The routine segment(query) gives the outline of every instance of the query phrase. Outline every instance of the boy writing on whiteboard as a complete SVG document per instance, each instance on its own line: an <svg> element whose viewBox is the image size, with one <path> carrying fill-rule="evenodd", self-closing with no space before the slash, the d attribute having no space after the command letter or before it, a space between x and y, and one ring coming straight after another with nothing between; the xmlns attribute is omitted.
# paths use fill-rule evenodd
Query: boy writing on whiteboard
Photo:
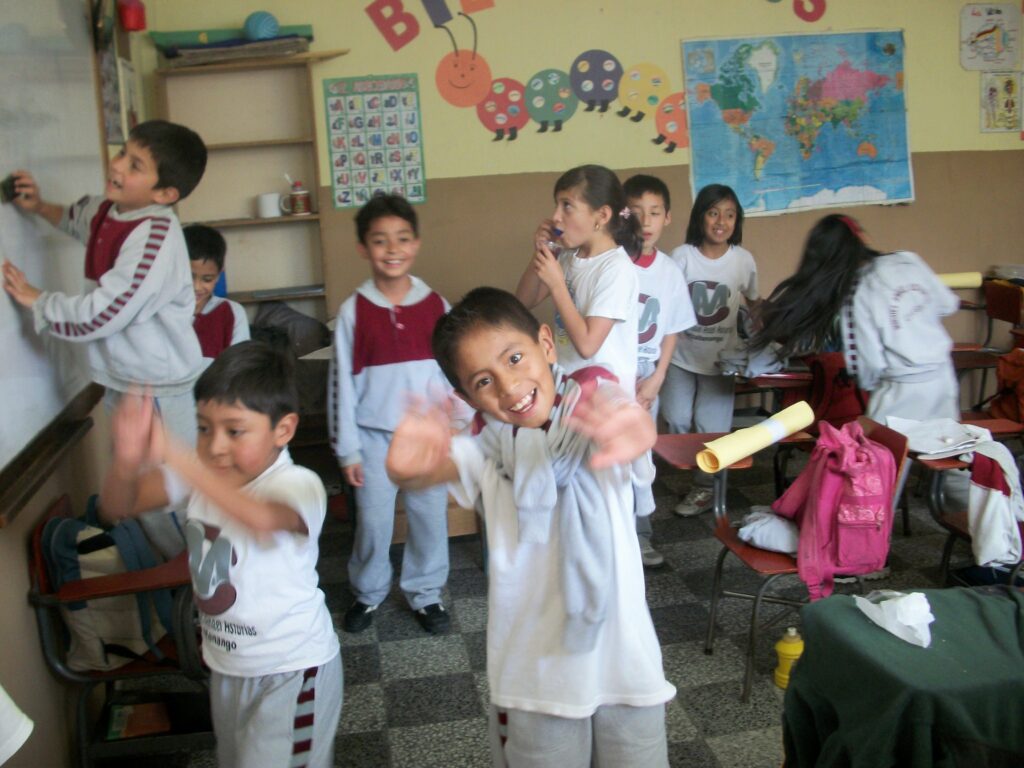
<svg viewBox="0 0 1024 768"><path fill-rule="evenodd" d="M192 387L203 367L200 346L192 326L195 302L188 254L181 227L171 206L191 193L204 174L207 152L201 137L187 127L154 119L134 127L124 148L111 160L104 196L85 196L70 207L44 201L34 178L28 171L15 171L15 204L85 243L85 276L96 285L84 294L74 296L42 290L28 283L23 272L7 260L2 267L4 288L17 303L32 310L36 332L50 334L65 341L86 343L91 379L107 388L106 404L112 409L126 391L149 386L168 429L192 445L196 434Z"/></svg>

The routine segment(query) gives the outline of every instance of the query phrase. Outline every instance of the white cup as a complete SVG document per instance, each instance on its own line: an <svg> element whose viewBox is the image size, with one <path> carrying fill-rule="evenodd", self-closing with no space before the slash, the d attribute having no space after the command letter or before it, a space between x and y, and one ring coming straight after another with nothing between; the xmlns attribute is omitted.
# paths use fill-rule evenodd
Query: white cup
<svg viewBox="0 0 1024 768"><path fill-rule="evenodd" d="M266 193L256 196L257 217L264 219L278 217L282 216L281 197L281 193Z"/></svg>

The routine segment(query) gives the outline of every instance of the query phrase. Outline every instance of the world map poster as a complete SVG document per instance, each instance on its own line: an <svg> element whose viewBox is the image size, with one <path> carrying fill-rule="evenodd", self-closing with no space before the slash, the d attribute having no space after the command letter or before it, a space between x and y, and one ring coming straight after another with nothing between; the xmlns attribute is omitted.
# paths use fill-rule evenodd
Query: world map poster
<svg viewBox="0 0 1024 768"><path fill-rule="evenodd" d="M747 215L761 215L858 204L887 204L911 201L914 197L904 86L904 42L901 30L832 34L791 35L750 38L685 41L681 44L690 127L691 156L690 173L694 195L708 183L726 184L734 189Z"/></svg>

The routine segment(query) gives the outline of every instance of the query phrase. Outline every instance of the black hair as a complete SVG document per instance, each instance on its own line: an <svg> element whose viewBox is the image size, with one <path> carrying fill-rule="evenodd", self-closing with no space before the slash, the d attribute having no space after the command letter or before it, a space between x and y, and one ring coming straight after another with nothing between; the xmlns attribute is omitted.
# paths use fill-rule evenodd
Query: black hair
<svg viewBox="0 0 1024 768"><path fill-rule="evenodd" d="M221 352L201 375L195 384L194 393L197 402L211 401L224 404L240 403L250 410L267 415L274 427L284 415L299 412L299 401L294 362L290 356L262 341L246 341L231 346Z"/></svg>
<svg viewBox="0 0 1024 768"><path fill-rule="evenodd" d="M621 183L613 171L603 166L590 164L576 167L565 172L555 184L554 195L567 190L575 191L595 211L606 205L611 211L608 227L610 233L616 243L624 248L631 259L636 259L642 253L643 241L641 227L636 217L631 215L622 216L623 210L627 210L626 199Z"/></svg>
<svg viewBox="0 0 1024 768"><path fill-rule="evenodd" d="M190 261L210 261L214 263L219 271L223 271L225 262L226 248L226 241L220 232L213 228L202 224L192 224L182 228L189 256Z"/></svg>
<svg viewBox="0 0 1024 768"><path fill-rule="evenodd" d="M436 322L432 337L432 349L434 356L447 379L456 390L462 392L456 369L459 344L467 333L481 326L490 327L506 327L524 333L532 339L539 339L541 324L519 299L509 292L491 287L480 287L470 291L447 313Z"/></svg>
<svg viewBox="0 0 1024 768"><path fill-rule="evenodd" d="M862 264L877 257L881 253L866 245L861 236L861 228L855 220L847 216L831 214L818 221L809 233L798 268L795 274L780 283L760 309L761 327L751 340L751 347L762 348L773 342L779 343L778 358L783 358L795 353L814 353L823 349L846 300L854 289L858 270Z"/></svg>
<svg viewBox="0 0 1024 768"><path fill-rule="evenodd" d="M185 199L199 183L205 170L207 161L207 150L203 141L196 132L184 126L163 120L150 120L139 124L130 131L128 139L149 150L155 161L158 175L157 188L176 188L180 200Z"/></svg>
<svg viewBox="0 0 1024 768"><path fill-rule="evenodd" d="M623 184L623 188L626 199L637 199L646 193L654 194L661 197L665 211L669 212L671 208L670 192L667 185L659 178L652 175L642 174L637 174L627 179Z"/></svg>
<svg viewBox="0 0 1024 768"><path fill-rule="evenodd" d="M371 197L369 201L360 208L355 217L358 241L365 245L365 239L373 222L378 219L391 216L400 218L408 222L412 229L414 235L418 237L418 224L417 215L411 204L404 197L395 194L379 193Z"/></svg>
<svg viewBox="0 0 1024 768"><path fill-rule="evenodd" d="M744 215L743 209L733 189L727 185L711 184L702 188L699 192L692 207L685 240L686 244L698 247L704 242L704 219L706 212L723 200L730 200L736 207L736 218L733 232L727 242L731 245L739 245L742 241L742 231Z"/></svg>

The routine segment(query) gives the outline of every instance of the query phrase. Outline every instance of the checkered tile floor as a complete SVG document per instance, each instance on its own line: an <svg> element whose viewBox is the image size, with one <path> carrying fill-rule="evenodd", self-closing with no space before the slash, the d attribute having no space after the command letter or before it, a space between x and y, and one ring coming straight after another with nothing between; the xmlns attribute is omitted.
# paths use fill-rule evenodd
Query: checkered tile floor
<svg viewBox="0 0 1024 768"><path fill-rule="evenodd" d="M350 603L345 566L352 542L348 524L331 520L321 539L321 584L342 638L346 696L337 743L336 765L354 768L487 768L489 764L486 711L488 696L485 669L486 581L480 566L480 545L476 539L452 540L451 573L444 600L453 617L451 630L443 636L426 636L414 619L397 589L376 613L371 629L353 636L340 631L341 615ZM782 693L772 684L773 644L786 625L799 623L794 613L766 632L757 650L755 683L749 704L739 702L749 605L746 601L726 600L720 612L720 631L714 656L703 653L712 567L719 548L711 534L711 516L680 520L669 511L689 485L688 474L660 468L655 490L659 505L654 520L656 545L666 558L665 567L647 573L648 603L662 646L666 675L680 692L667 711L670 762L672 766L739 768L777 768L783 761L781 726ZM936 586L943 535L931 521L919 496L912 500L913 537L905 537L897 521L890 560L893 576L870 586L899 589ZM741 510L752 503L766 504L773 499L770 465L760 460L753 469L730 474L730 510ZM733 563L725 575L733 585L750 587L751 579ZM188 765L195 767L215 765L212 754L194 755ZM391 553L397 566L401 551Z"/></svg>

